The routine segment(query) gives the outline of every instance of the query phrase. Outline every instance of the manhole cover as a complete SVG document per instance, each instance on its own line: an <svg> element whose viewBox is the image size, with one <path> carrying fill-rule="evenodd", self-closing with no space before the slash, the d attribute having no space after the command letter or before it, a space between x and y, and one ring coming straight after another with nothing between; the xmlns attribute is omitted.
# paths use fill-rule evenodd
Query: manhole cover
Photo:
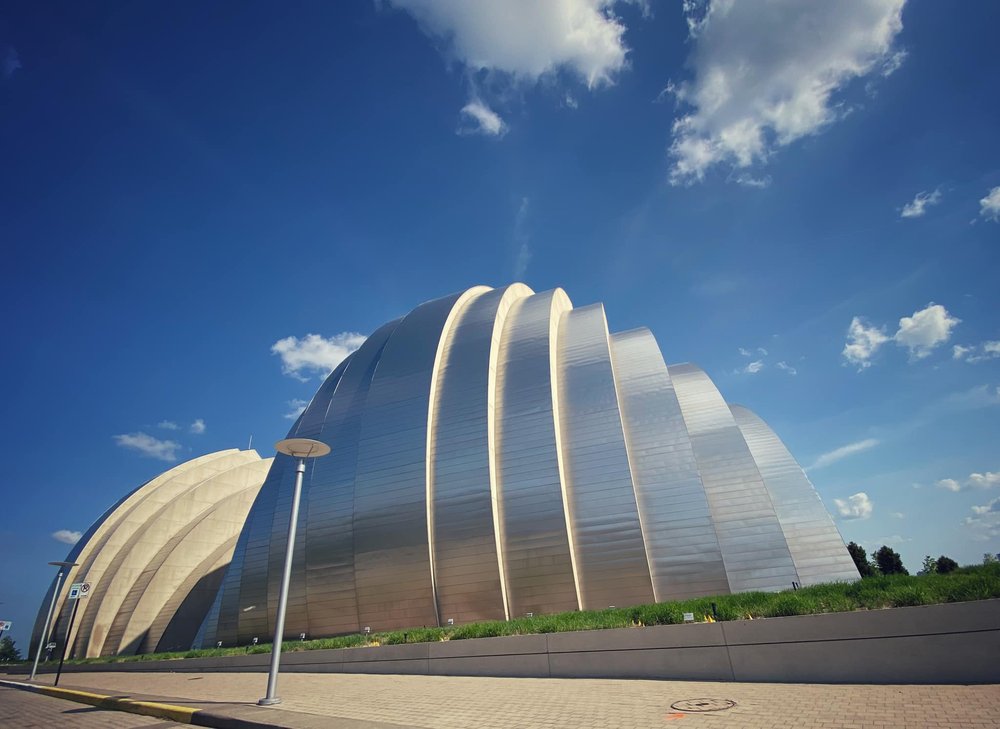
<svg viewBox="0 0 1000 729"><path fill-rule="evenodd" d="M670 705L674 710L687 713L708 712L726 710L734 707L737 703L731 700L711 698L698 698L678 701Z"/></svg>

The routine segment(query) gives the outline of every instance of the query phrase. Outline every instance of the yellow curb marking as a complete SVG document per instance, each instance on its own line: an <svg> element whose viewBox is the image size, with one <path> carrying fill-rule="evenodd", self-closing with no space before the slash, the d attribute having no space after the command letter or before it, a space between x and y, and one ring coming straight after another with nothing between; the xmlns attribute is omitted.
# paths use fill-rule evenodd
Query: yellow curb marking
<svg viewBox="0 0 1000 729"><path fill-rule="evenodd" d="M109 710L113 710L171 720L180 723L191 724L193 715L200 710L192 708L149 701L134 700L103 695L83 691L23 683L5 680L0 680L1 685L46 695Z"/></svg>

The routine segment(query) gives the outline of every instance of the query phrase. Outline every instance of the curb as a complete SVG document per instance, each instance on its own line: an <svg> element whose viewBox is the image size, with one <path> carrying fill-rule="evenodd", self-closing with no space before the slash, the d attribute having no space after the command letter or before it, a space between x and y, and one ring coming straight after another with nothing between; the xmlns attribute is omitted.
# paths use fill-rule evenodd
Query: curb
<svg viewBox="0 0 1000 729"><path fill-rule="evenodd" d="M167 719L178 723L189 724L195 723L194 717L200 710L186 707L155 702L120 698L83 691L30 684L0 679L0 686L4 686L57 698L90 705L99 708Z"/></svg>

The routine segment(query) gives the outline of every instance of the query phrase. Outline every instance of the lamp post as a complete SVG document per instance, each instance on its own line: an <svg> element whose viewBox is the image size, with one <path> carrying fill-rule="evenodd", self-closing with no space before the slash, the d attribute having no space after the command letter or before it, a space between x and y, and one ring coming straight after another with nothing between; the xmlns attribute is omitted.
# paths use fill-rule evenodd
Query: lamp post
<svg viewBox="0 0 1000 729"><path fill-rule="evenodd" d="M47 644L49 630L54 608L61 584L64 573L64 569L67 571L73 567L78 566L78 563L65 561L54 561L47 564L60 567L57 578L47 616L40 639L29 680L34 680L43 647Z"/></svg>
<svg viewBox="0 0 1000 729"><path fill-rule="evenodd" d="M295 485L293 493L283 574L277 612L266 696L258 701L258 705L265 706L279 704L282 700L276 696L276 690L279 667L287 601L291 572L302 483L306 459L321 457L330 452L330 447L320 441L304 438L290 438L278 442L275 447L278 452L297 458Z"/></svg>

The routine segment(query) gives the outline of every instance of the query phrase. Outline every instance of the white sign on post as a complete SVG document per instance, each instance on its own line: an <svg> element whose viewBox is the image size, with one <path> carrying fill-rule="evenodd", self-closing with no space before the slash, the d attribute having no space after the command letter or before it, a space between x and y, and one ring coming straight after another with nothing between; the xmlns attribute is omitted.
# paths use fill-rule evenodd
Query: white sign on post
<svg viewBox="0 0 1000 729"><path fill-rule="evenodd" d="M0 632L5 632L10 630L12 626L12 621L0 621Z"/></svg>
<svg viewBox="0 0 1000 729"><path fill-rule="evenodd" d="M91 588L91 583L87 582L81 583L73 583L70 588L68 599L72 600L87 597Z"/></svg>

